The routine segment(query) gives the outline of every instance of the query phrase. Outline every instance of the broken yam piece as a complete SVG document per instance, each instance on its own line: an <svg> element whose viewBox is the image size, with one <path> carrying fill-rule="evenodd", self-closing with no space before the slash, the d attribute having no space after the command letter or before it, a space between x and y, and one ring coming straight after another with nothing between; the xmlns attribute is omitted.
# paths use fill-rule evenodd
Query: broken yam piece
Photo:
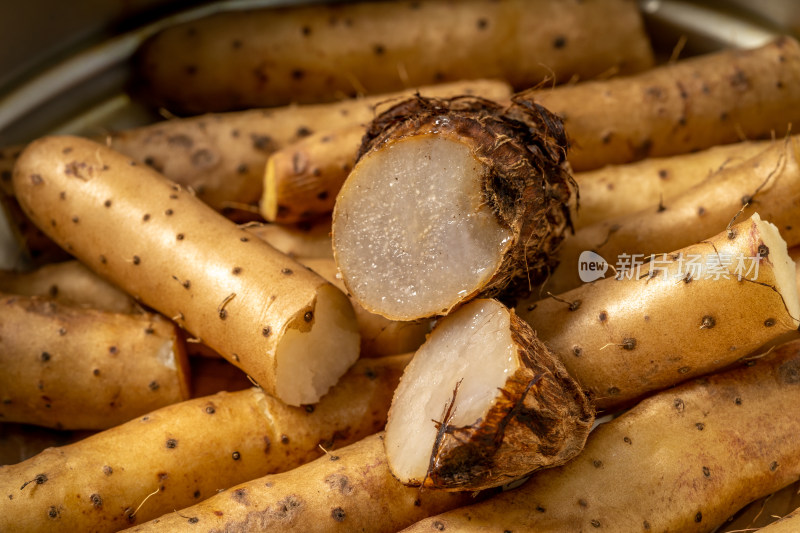
<svg viewBox="0 0 800 533"><path fill-rule="evenodd" d="M357 163L337 197L332 226L334 254L347 289L363 308L394 320L412 320L446 313L479 294L492 296L519 279L534 278L555 265L551 252L561 240L569 219L570 176L565 161L567 142L558 118L539 106L522 107L512 104L508 109L486 99L463 97L446 100L418 97L396 105L375 119L366 134Z"/></svg>
<svg viewBox="0 0 800 533"><path fill-rule="evenodd" d="M478 490L502 485L542 468L562 464L581 451L594 419L594 412L582 390L557 360L535 336L530 327L498 301L478 298L439 322L424 345L418 350L405 372L393 399L385 435L386 454L391 471L402 483L446 490Z"/></svg>

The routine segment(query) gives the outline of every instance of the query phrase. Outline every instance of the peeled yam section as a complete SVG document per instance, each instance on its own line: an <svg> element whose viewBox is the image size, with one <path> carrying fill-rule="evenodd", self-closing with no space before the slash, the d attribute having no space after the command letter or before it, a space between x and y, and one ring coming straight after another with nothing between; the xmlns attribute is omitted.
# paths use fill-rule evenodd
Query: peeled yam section
<svg viewBox="0 0 800 533"><path fill-rule="evenodd" d="M561 365L535 337L531 329L497 300L478 298L442 319L407 367L393 400L386 429L385 442L388 462L393 474L403 483L447 490L475 490L502 485L541 468L564 463L581 450L593 420L593 411L582 391Z"/></svg>
<svg viewBox="0 0 800 533"><path fill-rule="evenodd" d="M408 320L446 314L462 302L481 294L492 295L520 279L539 276L554 266L554 249L568 223L569 176L564 159L567 144L558 120L541 107L525 108L514 105L507 109L487 100L466 97L447 100L417 98L401 103L374 120L367 134L357 163L337 197L332 231L334 252L344 283L363 308L395 320Z"/></svg>

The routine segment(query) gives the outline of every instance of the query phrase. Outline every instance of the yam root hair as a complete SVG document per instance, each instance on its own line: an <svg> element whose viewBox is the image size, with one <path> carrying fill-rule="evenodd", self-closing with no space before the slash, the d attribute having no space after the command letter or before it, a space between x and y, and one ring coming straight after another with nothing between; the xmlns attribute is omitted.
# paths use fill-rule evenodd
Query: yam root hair
<svg viewBox="0 0 800 533"><path fill-rule="evenodd" d="M365 309L401 321L446 313L457 305L479 294L490 296L508 289L514 283L527 284L543 277L558 263L555 252L570 222L571 177L566 162L567 140L559 119L542 107L527 101L505 107L477 96L442 99L418 97L399 103L377 117L366 131L355 167L338 195L333 217L334 254L347 289ZM458 258L458 247L453 247L450 239L461 239L485 256L486 267L475 273ZM438 197L447 193L437 190L440 185L455 190L446 202ZM446 272L446 280L436 276L436 272ZM438 156L450 158L448 163L440 162ZM436 159L430 168L421 166ZM453 220L464 226L451 226ZM430 172L440 172L434 179Z"/></svg>

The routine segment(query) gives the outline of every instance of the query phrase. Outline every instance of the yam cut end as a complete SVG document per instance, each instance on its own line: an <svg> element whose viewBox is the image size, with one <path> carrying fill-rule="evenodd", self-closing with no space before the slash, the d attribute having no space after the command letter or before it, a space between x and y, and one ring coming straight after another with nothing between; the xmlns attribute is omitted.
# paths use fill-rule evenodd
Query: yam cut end
<svg viewBox="0 0 800 533"><path fill-rule="evenodd" d="M584 394L560 364L535 337L528 326L495 299L473 300L439 322L424 345L418 350L405 372L393 399L386 430L385 444L389 466L396 477L405 484L450 490L476 490L502 485L544 467L561 464L578 453L582 448L594 417L593 411Z"/></svg>
<svg viewBox="0 0 800 533"><path fill-rule="evenodd" d="M421 135L403 139L364 157L347 187L355 193L343 196L337 205L338 215L334 230L338 264L350 290L359 301L368 303L374 312L397 319L444 314L462 299L472 295L496 273L511 242L511 230L502 226L482 199L483 166L473 155L468 146L453 138Z"/></svg>
<svg viewBox="0 0 800 533"><path fill-rule="evenodd" d="M317 292L315 304L300 311L293 321L289 324L276 348L276 395L285 403L296 406L316 403L339 379L358 358L360 339L352 306L346 296L332 285L327 284L321 286Z"/></svg>
<svg viewBox="0 0 800 533"><path fill-rule="evenodd" d="M754 223L763 243L756 252L763 259L771 262L775 276L776 290L781 296L786 306L786 310L795 328L800 326L800 297L798 293L796 270L796 266L788 252L787 245L781 236L778 228L773 224L762 219L755 212L751 217Z"/></svg>

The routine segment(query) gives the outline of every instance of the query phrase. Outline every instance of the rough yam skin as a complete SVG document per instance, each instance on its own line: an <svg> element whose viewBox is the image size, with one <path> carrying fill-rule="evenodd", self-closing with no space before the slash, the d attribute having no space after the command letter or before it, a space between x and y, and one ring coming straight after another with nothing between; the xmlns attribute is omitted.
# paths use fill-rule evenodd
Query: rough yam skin
<svg viewBox="0 0 800 533"><path fill-rule="evenodd" d="M20 422L60 429L106 429L145 413L189 398L188 365L182 336L173 323L153 313L123 314L66 306L46 298L0 294L0 422Z"/></svg>
<svg viewBox="0 0 800 533"><path fill-rule="evenodd" d="M500 224L511 230L513 237L500 266L488 283L476 292L487 297L514 290L513 285L522 282L525 288L530 280L543 279L558 263L556 252L566 230L571 227L569 203L571 198L573 181L566 160L568 143L559 119L540 106L526 102L506 108L486 99L471 97L444 99L416 97L397 104L377 117L369 126L359 150L357 161L369 152L380 151L393 142L413 136L434 134L453 138L468 145L485 170L482 189L483 199L492 209ZM367 309L371 309L369 302L358 302ZM334 253L336 257L336 233L334 228ZM343 280L347 286L347 272L342 272ZM339 194L347 194L347 183ZM465 302L474 294L460 299Z"/></svg>
<svg viewBox="0 0 800 533"><path fill-rule="evenodd" d="M583 453L563 466L538 472L519 489L510 490L480 503L423 520L404 532L477 532L532 531L540 532L597 531L711 532L746 503L767 495L800 478L800 444L796 437L800 427L800 343L793 342L738 368L665 391L647 399L613 421L599 426L589 437Z"/></svg>
<svg viewBox="0 0 800 533"><path fill-rule="evenodd" d="M532 89L522 94L521 98L531 98L560 116L574 146L570 154L570 163L575 172L642 159L690 152L716 145L757 138L769 138L772 133L782 137L800 119L800 44L792 37L785 36L756 49L731 49L671 63L631 76L583 83L551 89Z"/></svg>
<svg viewBox="0 0 800 533"><path fill-rule="evenodd" d="M171 405L67 446L48 449L24 462L0 468L0 531L116 531L213 497L219 490L263 476L292 469L320 457L327 450L337 454L339 448L354 443L384 428L392 394L411 355L405 355L359 361L316 406L290 407L254 388L231 393L224 392ZM40 473L48 478L42 483L33 482L20 489L26 481L36 480ZM134 514L140 503L157 488L156 493Z"/></svg>
<svg viewBox="0 0 800 533"><path fill-rule="evenodd" d="M421 0L404 0L391 2L363 2L248 10L218 14L169 28L145 43L135 57L135 92L150 103L180 114L327 101L346 95L383 93L436 82L481 78L507 79L517 91L554 78L560 82L594 77L610 72L638 72L653 65L653 55L636 2L628 0Z"/></svg>
<svg viewBox="0 0 800 533"><path fill-rule="evenodd" d="M306 533L328 533L332 531L369 531L375 533L392 533L425 517L458 507L474 500L470 494L438 491L424 491L404 485L392 477L388 467L381 434L375 434L293 470L252 480L229 489L190 507L167 514L131 530L135 533L175 531L232 532L267 531L273 532L300 531Z"/></svg>
<svg viewBox="0 0 800 533"><path fill-rule="evenodd" d="M444 427L444 437L434 456L430 471L422 485L428 488L451 490L478 490L500 486L537 470L562 464L576 456L582 449L594 420L594 410L580 387L561 364L536 337L530 327L512 312L511 317L512 336L523 364L507 381L486 417L468 427Z"/></svg>
<svg viewBox="0 0 800 533"><path fill-rule="evenodd" d="M520 303L517 308L520 317L527 321L541 339L589 394L598 409L616 409L652 391L663 389L692 377L719 370L756 350L765 343L797 329L797 318L789 315L784 299L797 299L797 294L782 294L777 291L772 259L781 251L767 249L755 220L748 219L713 237L688 247L655 257L654 261L642 266L638 278L619 280L611 277L584 284L555 298ZM744 265L753 269L749 274L743 271L741 282L736 274L737 261L733 260L717 275L697 277L686 265L692 256L753 258L762 253L757 275L750 259Z"/></svg>

